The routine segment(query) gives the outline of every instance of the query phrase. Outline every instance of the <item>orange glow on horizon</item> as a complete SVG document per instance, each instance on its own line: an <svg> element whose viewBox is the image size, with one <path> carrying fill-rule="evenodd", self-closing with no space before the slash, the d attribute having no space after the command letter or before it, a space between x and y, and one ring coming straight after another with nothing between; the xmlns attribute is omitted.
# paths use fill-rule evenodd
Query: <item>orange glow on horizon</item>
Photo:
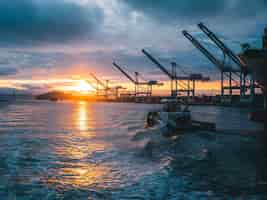
<svg viewBox="0 0 267 200"><path fill-rule="evenodd" d="M30 85L38 87L39 86L43 87L43 91L42 89L39 93L54 90L70 92L75 92L79 94L84 95L94 94L95 90L86 80L86 78L79 77L71 78L62 78L52 77L46 79L36 80L32 80L24 79L20 80L18 79L14 80L4 79L0 80L0 88L12 88L20 90L27 89L24 85ZM196 90L197 95L205 94L210 95L220 94L220 80L213 80L215 81L203 82L196 82ZM153 89L153 95L170 95L170 81L163 81L164 85L160 87L154 86ZM122 91L126 93L130 91L134 92L134 86L132 83L123 81L116 81L116 83L111 84L110 87L117 86L115 85L120 85L125 88L128 90ZM143 91L147 88L143 87Z"/></svg>
<svg viewBox="0 0 267 200"><path fill-rule="evenodd" d="M71 91L76 92L82 94L89 94L93 92L94 90L94 88L85 80L73 80L70 84L66 86L67 85L59 86L55 87L56 90L67 91Z"/></svg>
<svg viewBox="0 0 267 200"><path fill-rule="evenodd" d="M74 91L76 91L82 93L88 93L92 91L93 89L91 85L84 80L80 80L76 86L74 86Z"/></svg>

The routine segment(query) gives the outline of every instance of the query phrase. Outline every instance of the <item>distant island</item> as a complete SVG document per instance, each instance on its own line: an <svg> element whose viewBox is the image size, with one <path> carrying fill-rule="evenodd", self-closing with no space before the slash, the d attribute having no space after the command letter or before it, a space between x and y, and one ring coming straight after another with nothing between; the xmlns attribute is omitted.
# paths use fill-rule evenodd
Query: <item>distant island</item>
<svg viewBox="0 0 267 200"><path fill-rule="evenodd" d="M67 100L90 101L96 101L100 99L94 96L95 95L88 94L84 94L72 92L54 91L50 91L52 92L49 92L35 96L35 99L39 100L43 100L58 101Z"/></svg>

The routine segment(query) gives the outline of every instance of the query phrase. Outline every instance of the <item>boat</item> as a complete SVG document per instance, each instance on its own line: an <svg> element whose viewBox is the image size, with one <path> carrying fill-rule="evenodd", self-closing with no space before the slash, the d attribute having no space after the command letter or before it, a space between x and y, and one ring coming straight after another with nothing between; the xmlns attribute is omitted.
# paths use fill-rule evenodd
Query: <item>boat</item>
<svg viewBox="0 0 267 200"><path fill-rule="evenodd" d="M146 128L150 130L154 130L157 129L161 130L163 136L168 137L176 136L180 134L184 133L188 131L195 131L208 130L212 131L216 129L215 125L214 123L204 122L197 121L192 119L191 112L188 105L184 102L175 98L173 99L164 99L162 100L163 106L162 110L158 111L153 111L148 113L146 119Z"/></svg>
<svg viewBox="0 0 267 200"><path fill-rule="evenodd" d="M136 133L132 139L135 141L145 140L154 141L161 141L167 138L172 138L173 136L177 136L183 132L191 127L191 113L188 108L188 106L182 106L182 102L175 98L171 99L165 99L161 100L162 105L163 103L163 108L159 110L156 110L148 112L145 123L145 129Z"/></svg>

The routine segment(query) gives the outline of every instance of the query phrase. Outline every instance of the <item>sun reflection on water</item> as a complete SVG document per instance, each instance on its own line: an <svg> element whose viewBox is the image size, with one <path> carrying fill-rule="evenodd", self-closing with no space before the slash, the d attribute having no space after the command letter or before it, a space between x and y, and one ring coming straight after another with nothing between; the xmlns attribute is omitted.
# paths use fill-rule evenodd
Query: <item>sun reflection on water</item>
<svg viewBox="0 0 267 200"><path fill-rule="evenodd" d="M97 135L102 133L97 131L99 127L95 127L95 122L99 120L102 124L102 118L97 118L92 110L88 102L80 102L75 104L75 108L73 111L71 119L68 123L73 123L76 130L59 138L58 145L54 146L53 151L56 157L61 159L51 163L53 167L48 172L47 176L43 177L43 182L49 187L70 187L79 188L93 186L105 187L106 184L110 182L114 182L114 177L112 177L111 168L103 163L99 163L91 162L90 159L95 153L101 153L105 151L105 149L110 148L111 144L102 140L98 140Z"/></svg>
<svg viewBox="0 0 267 200"><path fill-rule="evenodd" d="M110 172L110 168L105 166L102 166L90 163L80 163L76 164L64 163L58 163L58 169L50 171L51 174L50 178L44 181L47 185L61 187L61 186L79 188L93 186L105 187L104 183L112 182L112 177L109 176Z"/></svg>
<svg viewBox="0 0 267 200"><path fill-rule="evenodd" d="M84 131L88 130L88 119L87 106L87 102L79 102L78 113L77 121L78 127L78 128L80 131Z"/></svg>

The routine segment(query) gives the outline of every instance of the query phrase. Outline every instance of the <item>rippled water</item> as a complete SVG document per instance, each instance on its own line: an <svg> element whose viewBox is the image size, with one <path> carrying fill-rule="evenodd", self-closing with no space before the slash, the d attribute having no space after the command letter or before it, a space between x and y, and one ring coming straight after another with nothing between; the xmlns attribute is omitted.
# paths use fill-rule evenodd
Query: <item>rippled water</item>
<svg viewBox="0 0 267 200"><path fill-rule="evenodd" d="M210 133L194 134L189 133L176 140L166 140L151 142L148 146L146 141L133 141L132 137L138 132L144 130L144 121L147 111L160 107L155 105L70 102L50 102L22 101L0 107L0 199L17 199L21 200L36 199L200 199L213 198L222 199L230 197L259 199L265 197L264 186L258 184L264 176L264 164L257 157L259 150L259 146L256 138L252 136L246 137L240 136L236 133L231 135ZM204 120L217 122L219 129L238 130L253 130L261 127L247 120L248 111L230 108L200 107L194 107L194 117Z"/></svg>

